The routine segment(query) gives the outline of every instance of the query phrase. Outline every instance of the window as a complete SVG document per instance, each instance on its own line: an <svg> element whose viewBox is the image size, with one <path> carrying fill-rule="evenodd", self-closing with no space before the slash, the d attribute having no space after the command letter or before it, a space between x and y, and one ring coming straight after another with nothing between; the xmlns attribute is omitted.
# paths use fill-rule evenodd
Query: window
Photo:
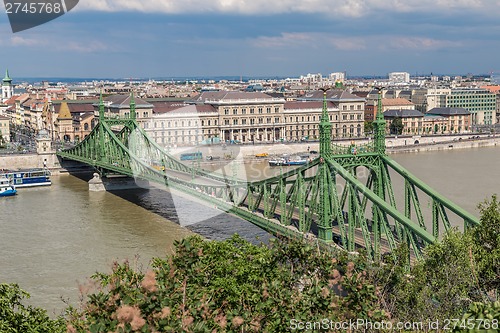
<svg viewBox="0 0 500 333"><path fill-rule="evenodd" d="M229 119L225 119L224 122L225 125L229 125Z"/></svg>
<svg viewBox="0 0 500 333"><path fill-rule="evenodd" d="M279 107L275 107L275 113L278 113L279 111Z"/></svg>
<svg viewBox="0 0 500 333"><path fill-rule="evenodd" d="M254 108L250 108L250 114L254 114L255 109Z"/></svg>
<svg viewBox="0 0 500 333"><path fill-rule="evenodd" d="M274 122L277 123L281 122L280 121L279 117L275 117L275 118Z"/></svg>
<svg viewBox="0 0 500 333"><path fill-rule="evenodd" d="M258 108L258 113L261 114L263 113L263 108Z"/></svg>
<svg viewBox="0 0 500 333"><path fill-rule="evenodd" d="M233 119L233 125L237 125L238 123L238 119Z"/></svg>
<svg viewBox="0 0 500 333"><path fill-rule="evenodd" d="M229 115L229 109L224 109L224 113L225 115Z"/></svg>
<svg viewBox="0 0 500 333"><path fill-rule="evenodd" d="M253 118L250 119L250 124L253 125L255 124L255 119Z"/></svg>
<svg viewBox="0 0 500 333"><path fill-rule="evenodd" d="M235 107L233 110L233 115L237 115L237 110Z"/></svg>
<svg viewBox="0 0 500 333"><path fill-rule="evenodd" d="M242 119L242 125L246 125L247 121L247 119Z"/></svg>
<svg viewBox="0 0 500 333"><path fill-rule="evenodd" d="M241 110L242 114L246 114L246 108L244 108Z"/></svg>

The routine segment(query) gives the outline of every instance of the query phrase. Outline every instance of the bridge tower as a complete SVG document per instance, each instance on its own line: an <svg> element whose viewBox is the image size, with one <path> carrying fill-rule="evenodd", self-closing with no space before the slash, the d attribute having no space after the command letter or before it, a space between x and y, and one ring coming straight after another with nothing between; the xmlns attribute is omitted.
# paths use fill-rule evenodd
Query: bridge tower
<svg viewBox="0 0 500 333"><path fill-rule="evenodd" d="M331 204L332 200L331 183L332 183L331 174L328 166L325 160L331 156L331 125L328 112L327 95L328 88L320 88L323 92L323 103L322 114L319 125L320 137L320 162L318 166L319 202L319 208L318 212L319 217L317 225L318 229L318 238L328 243L332 242L332 213Z"/></svg>

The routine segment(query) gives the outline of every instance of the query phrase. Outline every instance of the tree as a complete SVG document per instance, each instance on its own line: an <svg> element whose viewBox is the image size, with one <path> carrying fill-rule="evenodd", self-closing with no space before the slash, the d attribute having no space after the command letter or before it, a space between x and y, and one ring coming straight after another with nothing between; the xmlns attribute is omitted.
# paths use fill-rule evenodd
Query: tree
<svg viewBox="0 0 500 333"><path fill-rule="evenodd" d="M391 132L389 133L398 135L402 134L404 126L404 125L401 118L399 117L395 117L391 122L390 127L389 125L390 131Z"/></svg>
<svg viewBox="0 0 500 333"><path fill-rule="evenodd" d="M368 279L363 256L351 260L346 254L335 255L303 242L274 242L269 246L255 246L236 236L226 241L206 241L196 235L177 242L175 255L164 259L154 259L152 270L145 273L133 270L128 263L114 265L111 274L96 274L93 278L101 287L89 296L81 312L71 308L68 332L116 332L289 332L293 326L328 319L339 322L355 318L370 320L374 322L389 319L384 312L380 310L379 295Z"/></svg>
<svg viewBox="0 0 500 333"><path fill-rule="evenodd" d="M482 203L478 205L480 212L480 218L481 224L473 229L474 239L477 246L475 256L479 266L479 270L478 274L481 284L489 294L499 294L500 288L500 203L496 195L493 195L490 201L486 200Z"/></svg>
<svg viewBox="0 0 500 333"><path fill-rule="evenodd" d="M373 121L365 121L364 124L364 132L365 134L369 134L373 132Z"/></svg>
<svg viewBox="0 0 500 333"><path fill-rule="evenodd" d="M66 332L66 326L64 320L60 318L54 320L49 318L45 310L40 308L30 306L26 306L22 303L24 298L29 298L29 294L24 291L16 284L0 284L0 332L5 333L32 332L30 333L61 333Z"/></svg>

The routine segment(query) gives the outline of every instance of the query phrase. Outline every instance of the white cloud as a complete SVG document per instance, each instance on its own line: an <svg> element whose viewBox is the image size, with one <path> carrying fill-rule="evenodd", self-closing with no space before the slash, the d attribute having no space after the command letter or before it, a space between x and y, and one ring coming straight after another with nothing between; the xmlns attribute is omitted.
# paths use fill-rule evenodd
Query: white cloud
<svg viewBox="0 0 500 333"><path fill-rule="evenodd" d="M46 43L47 42L43 39L37 38L27 38L16 35L15 35L11 37L10 41L11 45L16 46L32 46L45 45Z"/></svg>
<svg viewBox="0 0 500 333"><path fill-rule="evenodd" d="M108 48L104 43L97 41L92 41L84 43L77 42L73 41L71 41L62 47L61 48L62 50L79 52L80 53L91 53L95 52L104 51L108 49Z"/></svg>
<svg viewBox="0 0 500 333"><path fill-rule="evenodd" d="M452 10L466 10L481 11L491 14L498 14L500 10L500 0L494 0L371 0L283 0L271 2L267 0L133 0L82 0L74 10L111 11L131 11L157 13L159 12L175 14L180 13L228 13L249 15L254 14L305 13L322 13L333 16L358 17L368 16L372 11L401 12L444 12Z"/></svg>
<svg viewBox="0 0 500 333"><path fill-rule="evenodd" d="M455 48L462 47L463 43L449 40L414 36L381 36L359 37L345 37L334 34L322 33L310 33L288 32L280 35L271 37L267 36L260 36L250 40L251 44L255 47L270 49L284 49L296 47L311 49L321 49L323 48L341 51L360 51L372 49L391 49L434 50L448 48Z"/></svg>
<svg viewBox="0 0 500 333"><path fill-rule="evenodd" d="M437 49L450 48L461 47L463 43L446 40L442 40L429 38L415 37L399 37L391 38L388 44L392 49L405 49L428 50Z"/></svg>

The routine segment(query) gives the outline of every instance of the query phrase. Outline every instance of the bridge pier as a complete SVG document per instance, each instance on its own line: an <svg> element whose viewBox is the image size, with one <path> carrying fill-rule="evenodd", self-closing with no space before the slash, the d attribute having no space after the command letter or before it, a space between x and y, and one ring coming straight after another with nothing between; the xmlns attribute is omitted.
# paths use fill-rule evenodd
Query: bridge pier
<svg viewBox="0 0 500 333"><path fill-rule="evenodd" d="M102 180L99 174L94 172L93 177L88 183L89 185L89 191L93 192L97 192L106 191L106 189Z"/></svg>
<svg viewBox="0 0 500 333"><path fill-rule="evenodd" d="M130 177L116 176L113 175L102 178L99 173L94 173L93 178L88 182L89 186L89 191L95 192L104 191L124 190L131 189L149 189L150 187L149 182L145 180L139 179L135 179Z"/></svg>

